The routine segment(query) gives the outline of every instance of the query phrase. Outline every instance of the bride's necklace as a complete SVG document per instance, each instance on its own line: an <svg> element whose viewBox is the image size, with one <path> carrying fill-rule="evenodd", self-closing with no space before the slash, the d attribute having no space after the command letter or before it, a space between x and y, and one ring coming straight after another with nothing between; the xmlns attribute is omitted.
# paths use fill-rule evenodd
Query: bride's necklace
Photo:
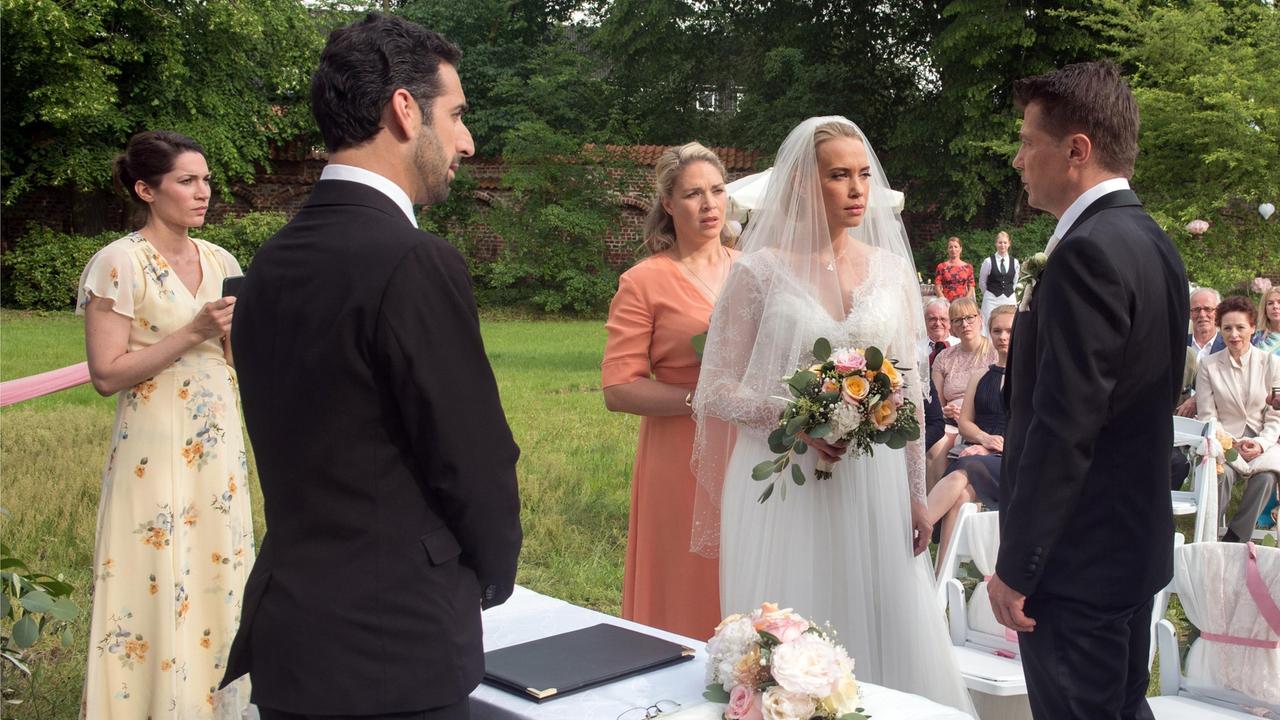
<svg viewBox="0 0 1280 720"><path fill-rule="evenodd" d="M712 298L713 302L718 301L719 293L704 281L682 257L679 261L681 265L683 265L688 274L704 288ZM717 273L722 287L725 277L725 260L728 255L728 251L721 245L720 267Z"/></svg>
<svg viewBox="0 0 1280 720"><path fill-rule="evenodd" d="M835 272L835 265L839 260L843 258L847 249L846 249L837 254L826 263L826 270Z"/></svg>

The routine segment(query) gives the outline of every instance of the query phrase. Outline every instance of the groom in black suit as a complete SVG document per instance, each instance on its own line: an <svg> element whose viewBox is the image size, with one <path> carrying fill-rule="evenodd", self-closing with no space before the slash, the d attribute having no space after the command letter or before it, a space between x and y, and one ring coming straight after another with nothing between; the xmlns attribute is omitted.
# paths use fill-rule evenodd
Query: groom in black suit
<svg viewBox="0 0 1280 720"><path fill-rule="evenodd" d="M1020 172L1031 204L1060 219L1046 250L1048 261L1016 316L1005 392L1011 415L1006 435L1001 488L1001 546L989 596L998 621L1017 632L1034 717L1091 720L1153 717L1147 704L1149 629L1153 595L1172 577L1172 527L1168 484L1173 410L1181 388L1188 300L1185 269L1172 242L1145 212L1128 184L1137 154L1138 112L1134 98L1117 68L1109 63L1082 63L1015 83L1014 96L1024 112L1020 148L1013 163Z"/></svg>
<svg viewBox="0 0 1280 720"><path fill-rule="evenodd" d="M502 603L512 593L521 536L515 466L518 456L485 354L466 264L442 239L417 229L412 205L443 202L461 157L473 154L472 139L461 118L467 106L456 67L461 53L442 36L396 17L372 15L331 35L312 81L312 104L330 159L303 210L256 254L238 300L232 336L245 416L263 488L268 532L247 584L241 626L231 649L225 683L247 672L264 720L312 718L466 719L468 696L482 677L481 609Z"/></svg>

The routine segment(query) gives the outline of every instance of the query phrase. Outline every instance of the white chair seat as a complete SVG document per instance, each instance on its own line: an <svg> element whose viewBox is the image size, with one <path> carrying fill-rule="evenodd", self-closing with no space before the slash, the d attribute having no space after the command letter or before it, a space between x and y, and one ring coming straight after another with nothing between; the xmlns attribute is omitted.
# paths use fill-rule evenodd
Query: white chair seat
<svg viewBox="0 0 1280 720"><path fill-rule="evenodd" d="M1210 704L1180 696L1159 696L1147 698L1156 720L1257 720L1257 716L1236 710Z"/></svg>
<svg viewBox="0 0 1280 720"><path fill-rule="evenodd" d="M1006 696L1025 695L1027 691L1022 666L1018 660L999 656L987 648L964 646L953 646L953 656L968 687L973 690L995 696Z"/></svg>
<svg viewBox="0 0 1280 720"><path fill-rule="evenodd" d="M1188 499L1178 499L1176 498L1172 500L1172 514L1176 516L1183 515L1195 515L1198 509L1198 503L1194 498Z"/></svg>

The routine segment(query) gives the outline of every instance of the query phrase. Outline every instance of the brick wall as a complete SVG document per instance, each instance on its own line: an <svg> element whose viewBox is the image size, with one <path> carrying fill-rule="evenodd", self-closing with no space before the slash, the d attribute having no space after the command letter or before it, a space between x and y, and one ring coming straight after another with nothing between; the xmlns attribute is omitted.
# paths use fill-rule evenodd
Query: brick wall
<svg viewBox="0 0 1280 720"><path fill-rule="evenodd" d="M130 224L130 203L110 192L75 193L61 188L43 188L30 193L16 206L0 213L0 245L7 248L22 235L29 223L42 224L63 232L94 234L107 230L128 231ZM294 145L274 151L271 169L260 173L252 183L234 182L229 193L215 195L208 217L210 223L252 212L280 212L291 218L304 204L326 161L323 151ZM614 171L624 190L618 200L622 208L617 223L603 237L609 263L622 267L634 261L641 243L644 218L649 211L653 188L653 165L666 146L646 146L606 147L633 163L633 167ZM471 196L476 211L469 226L450 230L461 234L481 258L494 258L502 248L502 239L484 220L485 211L507 193L500 182L505 168L499 159L470 159L465 164L477 187ZM759 153L730 148L714 148L725 163L730 182L753 173L760 160ZM910 237L926 240L942 233L942 223L936 215L905 213L904 218Z"/></svg>

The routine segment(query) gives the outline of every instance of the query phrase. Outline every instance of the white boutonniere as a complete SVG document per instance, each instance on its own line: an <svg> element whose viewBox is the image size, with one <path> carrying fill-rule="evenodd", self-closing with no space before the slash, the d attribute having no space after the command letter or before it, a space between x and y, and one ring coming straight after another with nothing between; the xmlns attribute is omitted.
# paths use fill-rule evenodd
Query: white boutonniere
<svg viewBox="0 0 1280 720"><path fill-rule="evenodd" d="M1048 258L1046 253L1040 251L1022 263L1016 287L1016 293L1019 299L1019 311L1025 311L1029 309L1034 289L1047 263Z"/></svg>

